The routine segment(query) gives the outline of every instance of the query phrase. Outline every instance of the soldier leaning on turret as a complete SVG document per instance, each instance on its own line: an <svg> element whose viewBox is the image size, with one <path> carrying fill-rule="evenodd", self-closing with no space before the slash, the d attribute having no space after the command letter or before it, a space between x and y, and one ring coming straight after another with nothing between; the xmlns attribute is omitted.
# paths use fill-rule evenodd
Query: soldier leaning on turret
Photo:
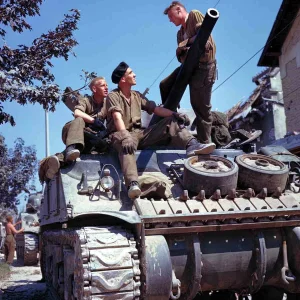
<svg viewBox="0 0 300 300"><path fill-rule="evenodd" d="M200 142L205 144L210 142L212 122L211 105L211 90L216 78L216 59L215 61L216 47L213 38L210 36L206 45L205 52L200 55L200 60L189 81L190 97L190 101L193 109L196 115L196 119L197 137ZM194 41L198 30L200 28L204 18L203 14L197 10L193 10L188 13L182 3L178 1L173 1L170 6L165 9L164 14L168 16L170 21L176 26L181 26L177 34L177 39L178 47L176 51L176 55L179 62L183 63L186 57L189 48ZM179 72L180 68L179 66L168 77L161 81L160 86L161 95L163 104L165 102Z"/></svg>
<svg viewBox="0 0 300 300"><path fill-rule="evenodd" d="M13 261L16 244L15 237L14 237L16 234L24 232L24 228L19 229L21 230L17 230L16 231L15 226L21 223L21 221L19 221L14 224L12 224L13 220L13 217L10 215L9 214L6 218L7 223L5 227L6 231L6 236L4 246L4 248L5 262L10 265Z"/></svg>
<svg viewBox="0 0 300 300"><path fill-rule="evenodd" d="M177 113L165 108L156 106L155 102L150 101L139 92L131 90L132 86L136 85L136 76L132 70L125 62L121 62L112 73L112 82L118 84L118 88L109 93L106 101L107 107L107 129L110 135L112 145L118 152L126 185L128 188L128 196L133 199L140 196L141 192L138 182L138 175L135 156L134 154L139 145L140 149L155 145L161 146L170 144L187 150L187 155L210 154L215 148L215 144L200 144L183 125L189 125L189 120L186 114ZM149 114L153 113L163 118L160 122L143 130L141 124L141 110L145 110Z"/></svg>
<svg viewBox="0 0 300 300"><path fill-rule="evenodd" d="M67 162L73 161L80 156L80 154L84 149L87 153L95 144L103 150L107 146L105 142L101 143L102 139L106 132L105 127L103 123L106 118L105 98L108 94L108 87L104 77L96 77L91 82L89 86L92 92L92 96L83 97L79 97L78 103L74 109L74 120L69 122L63 127L62 134L62 139L66 146L66 150L62 153L57 153L44 159L40 162L39 175L40 181L43 182L53 178L61 166Z"/></svg>

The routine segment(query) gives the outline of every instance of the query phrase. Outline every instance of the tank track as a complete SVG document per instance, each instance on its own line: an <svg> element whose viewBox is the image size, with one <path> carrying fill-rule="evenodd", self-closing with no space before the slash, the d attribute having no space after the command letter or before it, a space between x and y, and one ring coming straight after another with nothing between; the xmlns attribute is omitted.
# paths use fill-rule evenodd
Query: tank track
<svg viewBox="0 0 300 300"><path fill-rule="evenodd" d="M17 235L17 259L22 261L25 267L26 266L33 266L38 264L39 238L37 234L33 233L25 233L23 234Z"/></svg>
<svg viewBox="0 0 300 300"><path fill-rule="evenodd" d="M52 293L59 299L79 299L123 300L140 299L140 275L138 251L136 247L136 242L132 233L120 227L84 227L76 229L48 230L43 233L43 249L42 253L43 267L43 272L47 283L50 288Z"/></svg>

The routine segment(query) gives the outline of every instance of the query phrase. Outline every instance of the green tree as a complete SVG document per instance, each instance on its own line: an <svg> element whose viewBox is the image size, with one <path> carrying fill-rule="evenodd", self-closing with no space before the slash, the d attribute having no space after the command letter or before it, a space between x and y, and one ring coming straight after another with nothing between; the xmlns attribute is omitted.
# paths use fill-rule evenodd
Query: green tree
<svg viewBox="0 0 300 300"><path fill-rule="evenodd" d="M12 149L8 149L5 143L5 138L0 134L0 209L13 210L17 213L18 195L24 191L28 193L35 190L35 186L32 184L37 170L37 163L36 150L34 146L25 146L24 142L20 137L16 140Z"/></svg>
<svg viewBox="0 0 300 300"><path fill-rule="evenodd" d="M61 94L59 87L55 82L55 78L51 71L53 65L51 61L54 58L61 58L68 60L70 54L75 54L71 51L78 44L72 33L77 29L77 24L80 18L80 14L78 10L72 9L69 14L65 14L63 19L54 30L49 31L34 40L31 45L20 45L14 49L5 44L0 49L0 124L10 122L11 125L15 125L14 117L4 111L2 103L6 101L16 101L22 105L29 103L37 103L42 104L43 108L51 111L55 111L55 105L59 102ZM27 17L35 16L40 14L40 6L44 0L0 0L0 39L5 40L6 33L5 28L9 27L16 32L21 33L25 30L32 30L31 26L26 20Z"/></svg>

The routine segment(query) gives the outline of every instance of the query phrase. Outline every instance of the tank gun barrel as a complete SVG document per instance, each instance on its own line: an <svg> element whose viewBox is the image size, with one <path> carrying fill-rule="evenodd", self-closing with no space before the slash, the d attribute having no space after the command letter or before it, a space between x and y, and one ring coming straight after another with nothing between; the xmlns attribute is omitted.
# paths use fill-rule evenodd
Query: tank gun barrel
<svg viewBox="0 0 300 300"><path fill-rule="evenodd" d="M174 111L176 110L179 104L187 86L193 71L197 65L201 55L205 50L205 46L212 31L219 17L219 11L213 8L208 9L202 24L198 32L194 42L190 48L187 55L185 62L181 65L181 69L171 90L164 104L164 107ZM151 119L150 126L156 123L162 118L158 116L153 116L154 117Z"/></svg>

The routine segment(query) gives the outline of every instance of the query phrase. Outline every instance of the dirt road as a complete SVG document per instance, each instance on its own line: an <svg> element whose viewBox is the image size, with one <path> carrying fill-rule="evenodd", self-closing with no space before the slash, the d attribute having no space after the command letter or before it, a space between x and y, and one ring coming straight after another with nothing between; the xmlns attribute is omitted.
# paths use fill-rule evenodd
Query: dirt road
<svg viewBox="0 0 300 300"><path fill-rule="evenodd" d="M50 300L51 297L47 290L45 283L38 282L42 278L39 266L35 266L29 267L21 266L15 258L13 264L9 270L6 264L4 264L3 257L0 253L0 299L6 300L7 299L30 300L34 300L43 299Z"/></svg>

